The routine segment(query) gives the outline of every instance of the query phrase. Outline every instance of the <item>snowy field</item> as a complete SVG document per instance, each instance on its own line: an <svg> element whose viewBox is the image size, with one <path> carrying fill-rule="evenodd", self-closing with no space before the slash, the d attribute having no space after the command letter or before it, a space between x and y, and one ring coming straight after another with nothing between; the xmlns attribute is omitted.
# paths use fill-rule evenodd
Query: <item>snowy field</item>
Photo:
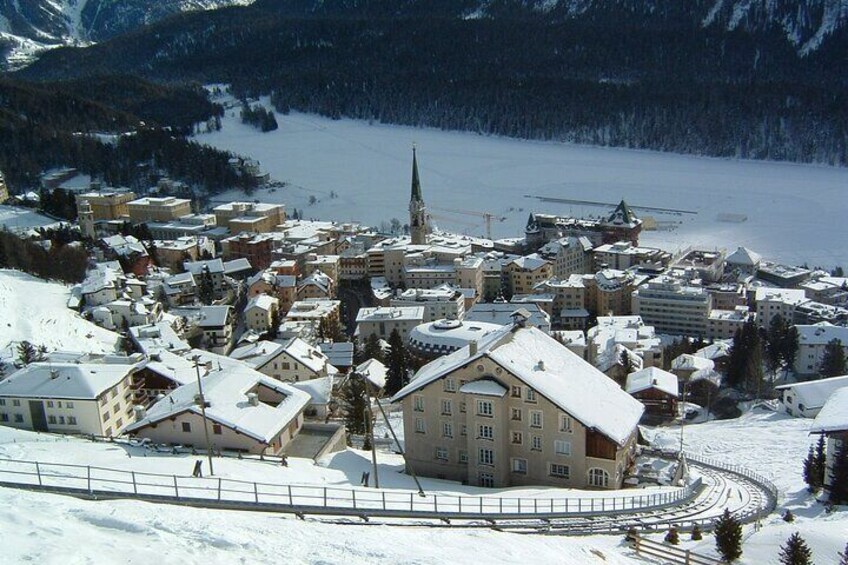
<svg viewBox="0 0 848 565"><path fill-rule="evenodd" d="M26 340L36 345L44 345L49 351L64 350L101 353L114 351L118 335L83 319L76 313L67 308L67 301L70 295L69 288L59 283L51 283L17 271L0 269L0 345L0 360L17 356L15 348L19 341Z"/></svg>
<svg viewBox="0 0 848 565"><path fill-rule="evenodd" d="M484 233L483 218L435 209L489 212L507 219L493 222L493 237L521 237L529 211L585 216L607 214L608 208L545 203L525 195L616 203L623 197L632 205L688 210L696 215L636 211L654 217L665 229L644 233L641 242L673 251L689 245L734 249L741 244L771 259L829 267L848 264L848 249L843 242L843 221L848 213L848 170L822 166L709 158L480 136L473 134L375 124L351 120L332 120L306 114L277 115L279 130L265 134L240 122L237 109L228 110L221 131L197 136L200 142L255 158L274 179L291 183L285 188L258 191L252 198L280 202L304 210L305 216L342 221L355 220L378 226L394 217L406 222L410 187L411 145L417 143L423 194L439 228L478 236ZM215 197L224 201L244 197L234 191ZM313 205L308 204L310 195L319 201Z"/></svg>
<svg viewBox="0 0 848 565"><path fill-rule="evenodd" d="M8 540L4 555L5 562L39 561L46 563L67 563L69 541L85 539L86 543L74 546L71 562L142 563L154 559L162 563L277 563L283 555L286 563L510 563L523 562L586 565L646 563L621 544L621 536L566 537L511 534L487 530L412 528L382 525L331 525L316 519L298 520L289 516L173 507L130 501L90 502L54 495L32 493L0 488L0 531L13 531L19 534ZM739 463L773 477L781 491L780 511L790 507L798 519L786 525L777 512L765 520L759 532L746 525L742 565L776 564L778 548L792 532L799 531L811 546L816 564L836 563L836 555L848 540L848 510L843 508L828 515L803 489L799 464L811 439L807 433L811 421L756 411L733 420L687 426L684 432L687 449L725 461ZM144 449L0 428L0 458L91 464L116 468L188 474L195 456L150 453L143 458ZM216 459L217 475L252 480L342 485L356 480L370 462L366 453L348 450L325 459L317 466L306 460L292 458L287 468L267 462ZM410 483L391 456L381 453L381 475L390 486L404 488ZM646 431L660 445L677 446L679 427ZM715 556L713 537L708 534L702 542L692 542L683 533L681 546ZM449 488L450 483L428 480L424 488ZM519 489L507 489L499 494L515 494Z"/></svg>
<svg viewBox="0 0 848 565"><path fill-rule="evenodd" d="M32 209L21 207L0 205L0 227L9 231L17 233L27 232L36 228L56 226L59 222Z"/></svg>

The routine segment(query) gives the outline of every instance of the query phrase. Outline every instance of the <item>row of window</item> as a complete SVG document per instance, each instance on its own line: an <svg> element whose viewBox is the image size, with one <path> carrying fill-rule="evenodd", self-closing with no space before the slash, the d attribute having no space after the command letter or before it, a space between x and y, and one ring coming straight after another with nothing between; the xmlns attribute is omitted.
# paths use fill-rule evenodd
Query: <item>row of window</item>
<svg viewBox="0 0 848 565"><path fill-rule="evenodd" d="M66 421L65 416L48 415L48 423L55 425L68 425L72 426L77 424L77 419L73 416L68 416Z"/></svg>
<svg viewBox="0 0 848 565"><path fill-rule="evenodd" d="M73 409L75 404L71 401L65 401L64 407L68 409ZM47 400L46 404L47 408L54 408L54 401ZM56 408L63 408L63 401L56 401Z"/></svg>
<svg viewBox="0 0 848 565"><path fill-rule="evenodd" d="M21 403L19 399L12 399L12 406L16 407L20 407ZM6 399L0 399L0 406L6 406Z"/></svg>
<svg viewBox="0 0 848 565"><path fill-rule="evenodd" d="M477 428L477 435L475 439L480 440L494 440L494 426L483 424L479 424ZM571 441L567 440L554 440L554 453L558 455L571 456ZM442 422L442 437L446 439L454 439L454 427L453 422ZM511 443L515 445L524 445L524 431L511 431ZM542 451L542 437L533 435L531 438L531 449L535 451ZM426 424L424 420L420 418L416 418L415 423L415 429L416 433L426 434ZM461 424L460 435L467 436L467 424Z"/></svg>
<svg viewBox="0 0 848 565"><path fill-rule="evenodd" d="M23 415L19 413L13 414L13 419L15 423L23 423L24 419ZM10 418L9 414L4 412L0 412L0 422L9 422Z"/></svg>
<svg viewBox="0 0 848 565"><path fill-rule="evenodd" d="M542 411L532 410L528 412L530 419L529 424L531 428L543 429L543 415ZM478 416L493 417L493 407L491 401L486 401L478 400ZM559 432L566 433L573 433L571 417L565 414L560 414L559 419ZM441 415L446 416L452 416L452 401L447 399L442 399ZM523 412L521 408L511 408L511 420L518 422L523 421ZM422 418L416 418L416 432L421 433L426 433ZM465 413L465 402L460 402L460 413ZM421 426L418 425L418 420L421 420Z"/></svg>
<svg viewBox="0 0 848 565"><path fill-rule="evenodd" d="M192 431L191 422L182 422L181 426L184 433L189 433ZM214 435L222 435L222 426L219 424L213 424L212 427Z"/></svg>

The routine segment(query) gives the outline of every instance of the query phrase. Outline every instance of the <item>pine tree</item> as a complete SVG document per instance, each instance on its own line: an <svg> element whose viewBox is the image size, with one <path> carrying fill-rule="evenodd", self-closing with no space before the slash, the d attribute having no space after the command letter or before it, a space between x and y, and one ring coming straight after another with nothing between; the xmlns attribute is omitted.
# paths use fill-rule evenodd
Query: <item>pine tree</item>
<svg viewBox="0 0 848 565"><path fill-rule="evenodd" d="M839 565L848 565L848 543L846 543L846 546L844 552L837 554L840 558Z"/></svg>
<svg viewBox="0 0 848 565"><path fill-rule="evenodd" d="M198 298L203 305L211 305L214 299L214 283L210 272L207 266L204 266L199 278L197 285Z"/></svg>
<svg viewBox="0 0 848 565"><path fill-rule="evenodd" d="M366 339L363 351L364 360L373 359L380 361L381 363L385 361L384 354L377 335L372 332Z"/></svg>
<svg viewBox="0 0 848 565"><path fill-rule="evenodd" d="M730 514L729 510L725 509L724 513L715 523L714 533L716 540L716 547L719 553L725 561L732 562L742 556L742 527L738 520Z"/></svg>
<svg viewBox="0 0 848 565"><path fill-rule="evenodd" d="M388 395L393 395L406 385L409 379L408 374L408 357L405 345L402 337L398 330L394 329L391 334L389 339L390 351L388 357L388 372L386 381L385 390Z"/></svg>
<svg viewBox="0 0 848 565"><path fill-rule="evenodd" d="M17 348L18 360L24 367L32 363L41 360L39 353L34 345L28 341L24 340L18 344Z"/></svg>
<svg viewBox="0 0 848 565"><path fill-rule="evenodd" d="M832 339L825 347L819 371L823 378L845 375L848 371L846 368L846 360L842 342L838 339Z"/></svg>
<svg viewBox="0 0 848 565"><path fill-rule="evenodd" d="M787 509L784 514L783 516L783 520L788 523L792 523L795 519L794 515L791 511L791 510Z"/></svg>
<svg viewBox="0 0 848 565"><path fill-rule="evenodd" d="M691 539L694 541L698 541L702 539L702 532L700 526L697 524L695 524L691 532Z"/></svg>
<svg viewBox="0 0 848 565"><path fill-rule="evenodd" d="M733 343L730 349L726 373L728 384L735 388L742 388L752 392L758 390L762 377L762 346L760 333L753 321L749 320L734 334Z"/></svg>
<svg viewBox="0 0 848 565"><path fill-rule="evenodd" d="M619 361L619 363L622 367L625 375L629 375L633 370L632 362L627 350L622 350Z"/></svg>
<svg viewBox="0 0 848 565"><path fill-rule="evenodd" d="M833 465L831 471L831 479L829 489L829 502L833 504L837 504L841 505L848 504L848 441L842 441L837 448L833 456Z"/></svg>
<svg viewBox="0 0 848 565"><path fill-rule="evenodd" d="M805 482L808 486L808 491L811 493L815 493L821 488L821 484L817 480L817 474L815 470L816 461L814 448L811 444L808 451L808 454L803 463L803 477Z"/></svg>
<svg viewBox="0 0 848 565"><path fill-rule="evenodd" d="M826 465L826 443L824 435L820 435L816 445L815 454L813 465L813 471L815 474L815 480L819 487L819 488L823 487L825 481Z"/></svg>
<svg viewBox="0 0 848 565"><path fill-rule="evenodd" d="M781 367L784 359L783 349L786 341L785 337L788 332L788 327L781 315L777 313L771 320L766 334L765 353L765 359L769 371L773 378Z"/></svg>
<svg viewBox="0 0 848 565"><path fill-rule="evenodd" d="M786 542L781 548L779 554L779 560L782 565L812 565L812 553L805 541L797 531L790 536Z"/></svg>
<svg viewBox="0 0 848 565"><path fill-rule="evenodd" d="M344 406L343 411L345 424L348 434L364 434L366 431L366 424L365 415L367 408L367 393L365 381L360 375L353 373L347 381L341 392L341 398Z"/></svg>

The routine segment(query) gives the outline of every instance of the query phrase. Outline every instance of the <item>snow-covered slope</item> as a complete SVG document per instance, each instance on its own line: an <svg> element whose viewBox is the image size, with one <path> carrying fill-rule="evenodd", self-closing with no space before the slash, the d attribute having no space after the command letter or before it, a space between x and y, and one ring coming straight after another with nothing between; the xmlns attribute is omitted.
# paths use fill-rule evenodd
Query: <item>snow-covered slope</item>
<svg viewBox="0 0 848 565"><path fill-rule="evenodd" d="M100 41L178 13L201 10L207 10L236 5L249 5L255 0L25 0L0 0L0 52L12 65L25 61L41 50L62 45L76 45Z"/></svg>
<svg viewBox="0 0 848 565"><path fill-rule="evenodd" d="M66 307L70 293L69 288L61 284L48 282L17 271L0 269L0 347L0 360L16 356L15 348L19 341L26 340L38 345L43 345L49 350L66 350L101 353L114 351L118 336L83 319L77 314Z"/></svg>

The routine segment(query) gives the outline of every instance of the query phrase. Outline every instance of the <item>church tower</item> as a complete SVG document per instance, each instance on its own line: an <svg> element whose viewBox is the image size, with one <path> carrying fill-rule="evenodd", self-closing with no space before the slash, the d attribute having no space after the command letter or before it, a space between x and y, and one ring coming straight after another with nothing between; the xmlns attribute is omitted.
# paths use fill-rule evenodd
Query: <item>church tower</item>
<svg viewBox="0 0 848 565"><path fill-rule="evenodd" d="M426 208L422 197L417 164L416 150L413 145L413 155L411 197L409 207L409 226L412 245L422 245L426 244L427 225L426 216Z"/></svg>
<svg viewBox="0 0 848 565"><path fill-rule="evenodd" d="M93 210L88 200L84 200L79 203L78 210L78 221L82 235L87 238L94 240L96 237L94 214Z"/></svg>

